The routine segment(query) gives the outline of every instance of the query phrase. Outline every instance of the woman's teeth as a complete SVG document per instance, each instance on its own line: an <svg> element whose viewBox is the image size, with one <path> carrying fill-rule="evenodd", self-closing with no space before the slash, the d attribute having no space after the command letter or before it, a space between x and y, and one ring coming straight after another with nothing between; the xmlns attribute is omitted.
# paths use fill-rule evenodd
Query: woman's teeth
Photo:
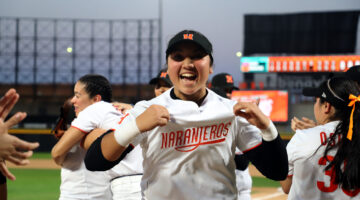
<svg viewBox="0 0 360 200"><path fill-rule="evenodd" d="M197 76L194 74L183 74L179 76L181 77L179 78L184 79L195 80Z"/></svg>

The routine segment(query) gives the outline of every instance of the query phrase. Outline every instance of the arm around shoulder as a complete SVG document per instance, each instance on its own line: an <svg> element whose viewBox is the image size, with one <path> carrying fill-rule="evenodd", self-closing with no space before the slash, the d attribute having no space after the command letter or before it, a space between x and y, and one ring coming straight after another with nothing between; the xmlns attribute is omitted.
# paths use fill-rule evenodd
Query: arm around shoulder
<svg viewBox="0 0 360 200"><path fill-rule="evenodd" d="M56 164L60 165L61 166L65 159L66 155L74 145L78 143L83 137L85 134L78 129L73 127L70 127L64 134L60 139L54 146L52 149L51 153L52 157Z"/></svg>
<svg viewBox="0 0 360 200"><path fill-rule="evenodd" d="M96 139L91 145L88 150L85 157L85 164L87 169L91 171L104 171L110 169L118 163L125 157L126 153L132 151L132 145L126 148L118 144L115 139L114 135L114 131L110 130L101 136Z"/></svg>

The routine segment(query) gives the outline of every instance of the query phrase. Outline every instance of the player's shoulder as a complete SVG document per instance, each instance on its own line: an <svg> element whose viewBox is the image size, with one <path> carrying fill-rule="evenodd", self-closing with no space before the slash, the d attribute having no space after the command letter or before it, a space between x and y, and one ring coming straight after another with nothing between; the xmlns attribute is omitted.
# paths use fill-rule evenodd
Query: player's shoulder
<svg viewBox="0 0 360 200"><path fill-rule="evenodd" d="M98 112L110 110L114 110L115 108L110 102L100 101L95 103L94 103L86 108L86 109L90 108L89 109L100 111Z"/></svg>
<svg viewBox="0 0 360 200"><path fill-rule="evenodd" d="M294 135L293 138L295 140L303 142L309 141L313 141L319 139L319 137L318 137L321 133L325 133L328 134L333 133L336 127L339 122L337 121L333 121L323 125L319 125L311 128L301 130L297 130Z"/></svg>
<svg viewBox="0 0 360 200"><path fill-rule="evenodd" d="M230 100L232 99L225 98L217 94L213 91L209 89L207 89L208 93L207 99L212 102L224 104L226 106L228 106L233 107L236 103L236 101L234 100Z"/></svg>
<svg viewBox="0 0 360 200"><path fill-rule="evenodd" d="M96 102L88 106L82 111L81 110L80 115L81 113L94 112L107 112L109 110L115 109L112 105L111 103L102 101L98 101L100 102Z"/></svg>
<svg viewBox="0 0 360 200"><path fill-rule="evenodd" d="M300 130L296 130L296 132L295 134L301 135L305 135L318 134L322 132L324 132L329 133L334 131L336 127L339 122L340 121L334 121L321 125L316 126L311 128Z"/></svg>

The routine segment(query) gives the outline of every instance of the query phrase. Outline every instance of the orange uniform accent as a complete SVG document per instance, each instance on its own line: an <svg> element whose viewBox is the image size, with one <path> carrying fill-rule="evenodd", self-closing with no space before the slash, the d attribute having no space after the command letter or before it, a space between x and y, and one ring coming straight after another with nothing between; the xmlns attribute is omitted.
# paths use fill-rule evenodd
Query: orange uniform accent
<svg viewBox="0 0 360 200"><path fill-rule="evenodd" d="M349 96L349 100L351 100L349 104L347 105L350 107L352 107L352 110L350 118L349 129L347 134L347 138L351 141L352 140L353 130L353 113L355 108L355 104L356 102L360 102L360 94L357 98L355 95L350 94Z"/></svg>
<svg viewBox="0 0 360 200"><path fill-rule="evenodd" d="M183 34L183 38L186 39L194 40L193 39L193 34Z"/></svg>

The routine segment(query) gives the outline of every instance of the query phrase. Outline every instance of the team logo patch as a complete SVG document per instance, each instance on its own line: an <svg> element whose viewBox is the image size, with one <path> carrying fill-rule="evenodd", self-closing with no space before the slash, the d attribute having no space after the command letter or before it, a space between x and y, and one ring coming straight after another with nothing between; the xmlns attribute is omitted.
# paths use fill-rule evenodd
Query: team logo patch
<svg viewBox="0 0 360 200"><path fill-rule="evenodd" d="M229 83L233 83L233 77L230 75L226 75L226 82Z"/></svg>
<svg viewBox="0 0 360 200"><path fill-rule="evenodd" d="M323 92L321 96L324 98L326 98L326 94Z"/></svg>
<svg viewBox="0 0 360 200"><path fill-rule="evenodd" d="M161 149L173 148L178 151L183 152L188 152L193 151L202 145L207 145L219 143L224 142L228 133L231 122L226 122L228 123L223 123L206 126L202 126L198 127L188 128L184 130L178 130L165 133L162 133L162 142Z"/></svg>
<svg viewBox="0 0 360 200"><path fill-rule="evenodd" d="M183 39L188 39L193 40L193 34L183 34Z"/></svg>
<svg viewBox="0 0 360 200"><path fill-rule="evenodd" d="M161 72L160 77L162 78L166 78L167 74L167 72Z"/></svg>

